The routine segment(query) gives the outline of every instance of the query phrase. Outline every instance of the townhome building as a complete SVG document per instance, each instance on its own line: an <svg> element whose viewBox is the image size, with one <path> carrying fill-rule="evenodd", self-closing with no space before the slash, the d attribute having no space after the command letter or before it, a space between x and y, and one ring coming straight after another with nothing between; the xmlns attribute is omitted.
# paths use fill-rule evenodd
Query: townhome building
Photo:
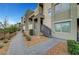
<svg viewBox="0 0 79 59"><path fill-rule="evenodd" d="M52 36L57 37L55 38L60 38L68 40L76 40L77 38L77 4L75 3L64 3L60 4L53 4L52 7L53 7L52 10L53 10L52 17Z"/></svg>
<svg viewBox="0 0 79 59"><path fill-rule="evenodd" d="M27 16L24 16L26 21L25 24L27 24L26 27L27 30L25 31L29 31L29 27L33 27L30 29L33 29L33 34L36 35L44 35L51 38L53 37L66 40L77 40L75 41L79 40L78 38L79 36L79 4L75 3L39 3L37 7L34 12L30 14L26 17ZM32 24L32 26L30 26L28 25Z"/></svg>

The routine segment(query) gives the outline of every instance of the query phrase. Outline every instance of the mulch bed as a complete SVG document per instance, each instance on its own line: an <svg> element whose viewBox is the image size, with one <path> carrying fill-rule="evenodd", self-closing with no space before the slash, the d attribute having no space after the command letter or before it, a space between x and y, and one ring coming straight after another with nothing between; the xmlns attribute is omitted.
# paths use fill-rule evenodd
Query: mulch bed
<svg viewBox="0 0 79 59"><path fill-rule="evenodd" d="M55 47L53 47L47 51L46 55L67 55L68 53L67 46L66 42L62 42L58 43Z"/></svg>
<svg viewBox="0 0 79 59"><path fill-rule="evenodd" d="M0 32L0 40L2 40L4 36L4 33Z"/></svg>
<svg viewBox="0 0 79 59"><path fill-rule="evenodd" d="M48 38L44 36L32 36L31 39L31 41L28 41L25 37L25 43L27 47L30 47L40 43L46 41ZM27 35L28 35L28 34L27 33ZM25 35L24 34L24 36L25 36Z"/></svg>
<svg viewBox="0 0 79 59"><path fill-rule="evenodd" d="M6 45L4 47L0 48L0 55L5 55L6 54L9 47L9 44L11 43L6 43Z"/></svg>
<svg viewBox="0 0 79 59"><path fill-rule="evenodd" d="M5 45L1 48L0 49L0 55L5 55L9 47L10 43L11 40L8 39L11 39L15 34L16 36L16 32L14 33L8 34L8 32L5 36L8 41L8 42L3 44ZM6 41L4 40L4 39L0 41L2 42Z"/></svg>

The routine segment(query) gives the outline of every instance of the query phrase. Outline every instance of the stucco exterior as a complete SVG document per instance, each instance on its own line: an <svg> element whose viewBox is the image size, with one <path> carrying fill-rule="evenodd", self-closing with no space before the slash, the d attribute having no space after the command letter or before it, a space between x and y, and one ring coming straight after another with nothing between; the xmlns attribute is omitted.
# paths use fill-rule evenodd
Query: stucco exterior
<svg viewBox="0 0 79 59"><path fill-rule="evenodd" d="M79 5L76 4L78 3L67 3L69 4L65 3L60 3L62 4L56 3L57 4L53 3L44 3L40 4L40 2L34 12L35 13L30 14L28 18L27 19L29 20L26 21L28 25L30 17L32 19L33 29L36 34L36 35L40 35L40 32L48 36L49 35L50 36L52 32L52 37L61 38L61 39L70 40L77 40L77 18L79 18ZM70 32L56 32L55 29L55 23L64 22L66 22L69 21L71 22L71 25L70 30L71 28ZM42 26L40 22L43 18L43 22L42 20L43 23ZM34 21L37 19L37 22ZM40 28L42 28L42 32L41 29ZM41 17L42 16L44 17ZM26 26L27 28L27 25Z"/></svg>
<svg viewBox="0 0 79 59"><path fill-rule="evenodd" d="M51 20L52 20L51 16L52 18L51 11L51 5L53 4L47 3L42 4L44 5L43 13L44 15L44 19L43 24L50 28L51 29L52 29L51 25L52 26Z"/></svg>
<svg viewBox="0 0 79 59"><path fill-rule="evenodd" d="M65 4L68 6L69 5L69 7L65 7L68 8L67 10L63 9L66 11L62 12L61 11L63 11L62 8L62 3L60 7L59 5L58 8L60 8L60 11L62 13L58 13L57 15L57 12L55 8L56 8L56 5L52 3L53 4L49 3L45 3L43 4L44 6L43 10L44 18L43 24L45 25L52 30L52 36L58 38L69 40L69 39L76 40L77 38L77 4L75 3L71 4ZM65 22L66 21L71 21L71 32L57 32L55 31L55 27L54 26L56 22ZM50 12L49 13L49 11L50 11Z"/></svg>
<svg viewBox="0 0 79 59"><path fill-rule="evenodd" d="M77 4L75 3L71 4L70 5L69 10L66 11L59 14L55 14L55 10L55 6L53 6L54 8L51 8L54 10L54 14L52 16L52 36L54 36L54 37L68 40L70 39L71 40L77 40ZM65 22L66 21L71 21L71 32L57 32L55 31L55 27L54 26L56 22Z"/></svg>

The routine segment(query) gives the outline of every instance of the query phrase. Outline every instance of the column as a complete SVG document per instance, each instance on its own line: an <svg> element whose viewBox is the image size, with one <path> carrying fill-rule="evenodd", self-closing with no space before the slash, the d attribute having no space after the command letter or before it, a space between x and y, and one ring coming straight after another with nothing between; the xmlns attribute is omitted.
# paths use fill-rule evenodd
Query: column
<svg viewBox="0 0 79 59"><path fill-rule="evenodd" d="M33 23L32 21L33 27L33 35L35 33L34 28L34 18L32 18Z"/></svg>
<svg viewBox="0 0 79 59"><path fill-rule="evenodd" d="M51 17L51 22L52 26L51 24L52 29L51 33L52 31L52 35L53 37L55 32L54 31L54 26L55 14L55 6L52 2L51 6L52 5L51 9L52 9L51 13L52 19Z"/></svg>
<svg viewBox="0 0 79 59"><path fill-rule="evenodd" d="M26 24L25 22L26 26L26 31L28 31L28 19L26 19Z"/></svg>
<svg viewBox="0 0 79 59"><path fill-rule="evenodd" d="M38 34L37 34L39 37L40 33L40 17L38 17L37 20L38 21L37 30Z"/></svg>
<svg viewBox="0 0 79 59"><path fill-rule="evenodd" d="M71 31L72 35L72 39L76 40L77 42L77 4L76 3L72 3L71 6L71 20L72 18L71 26L72 24L71 29L72 27Z"/></svg>

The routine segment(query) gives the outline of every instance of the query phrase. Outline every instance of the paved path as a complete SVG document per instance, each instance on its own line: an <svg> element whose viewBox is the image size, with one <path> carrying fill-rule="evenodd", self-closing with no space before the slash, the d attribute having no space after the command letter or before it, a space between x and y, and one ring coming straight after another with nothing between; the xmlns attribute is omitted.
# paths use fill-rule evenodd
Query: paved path
<svg viewBox="0 0 79 59"><path fill-rule="evenodd" d="M30 47L25 46L24 42L24 38L21 32L18 32L16 36L12 38L12 39L9 49L7 53L9 55L38 55L45 54L47 52L45 51L49 51L47 50L54 46L58 43L60 42L60 40L54 39L55 40L51 39L46 40L48 41L42 42L40 43Z"/></svg>
<svg viewBox="0 0 79 59"><path fill-rule="evenodd" d="M10 44L9 50L8 50L7 54L14 54L15 55L20 54L24 54L24 48L25 48L23 35L22 34L21 32L18 32L16 36L11 39L12 40Z"/></svg>

